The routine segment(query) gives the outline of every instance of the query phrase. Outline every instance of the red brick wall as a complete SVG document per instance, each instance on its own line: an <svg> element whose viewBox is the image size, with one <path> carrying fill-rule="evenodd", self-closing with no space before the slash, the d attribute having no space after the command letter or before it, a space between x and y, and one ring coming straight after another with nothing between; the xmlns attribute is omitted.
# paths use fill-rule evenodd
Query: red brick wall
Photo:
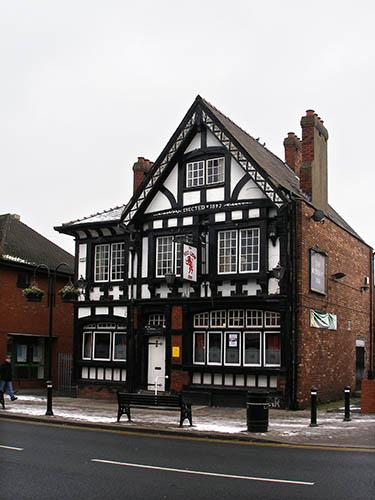
<svg viewBox="0 0 375 500"><path fill-rule="evenodd" d="M319 400L328 400L340 398L345 385L355 386L356 362L356 338L365 340L366 370L369 369L370 343L370 320L371 300L369 291L361 293L360 289L364 282L364 276L371 276L371 249L334 223L326 218L323 224L315 222L310 218L314 211L309 205L299 202L297 209L297 303L298 367L298 401L303 407L308 401L308 396L311 386L317 386ZM326 295L320 295L309 290L309 250L313 247L317 247L328 254L326 261L327 291ZM309 308L337 314L337 331L310 327ZM331 276L337 272L343 272L347 275L339 282L332 281ZM348 320L352 323L350 330L348 326Z"/></svg>
<svg viewBox="0 0 375 500"><path fill-rule="evenodd" d="M47 294L44 296L41 302L27 302L22 293L22 289L16 287L18 272L15 268L0 267L0 359L3 360L5 354L10 346L10 339L7 333L24 333L40 335L48 335L48 317ZM62 302L57 292L60 289L66 284L67 280L58 278L56 283L56 307L54 308L53 323L53 335L58 337L53 342L53 380L57 382L57 352L71 353L73 346L73 308L72 304ZM37 281L38 287L43 289L46 293L48 288L46 278L38 277ZM36 381L36 387L41 383ZM29 382L24 384L29 387ZM23 386L23 382L17 385Z"/></svg>
<svg viewBox="0 0 375 500"><path fill-rule="evenodd" d="M183 320L182 307L180 306L172 306L171 321L171 328L174 330L181 330L183 325Z"/></svg>
<svg viewBox="0 0 375 500"><path fill-rule="evenodd" d="M88 398L107 400L114 400L117 398L116 391L125 389L123 387L113 386L94 385L86 384L80 384L78 389L79 397Z"/></svg>
<svg viewBox="0 0 375 500"><path fill-rule="evenodd" d="M375 380L363 380L361 387L361 413L375 413Z"/></svg>
<svg viewBox="0 0 375 500"><path fill-rule="evenodd" d="M182 391L184 385L189 385L190 383L190 377L188 372L180 370L173 370L172 368L171 373L171 382L170 387L171 391L178 392Z"/></svg>

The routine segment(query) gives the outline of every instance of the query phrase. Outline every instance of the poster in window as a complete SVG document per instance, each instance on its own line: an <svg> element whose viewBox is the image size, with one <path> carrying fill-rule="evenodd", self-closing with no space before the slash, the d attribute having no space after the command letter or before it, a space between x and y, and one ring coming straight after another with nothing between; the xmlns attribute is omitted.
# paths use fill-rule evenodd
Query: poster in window
<svg viewBox="0 0 375 500"><path fill-rule="evenodd" d="M228 345L228 347L232 347L237 348L238 346L238 334L229 334Z"/></svg>
<svg viewBox="0 0 375 500"><path fill-rule="evenodd" d="M325 267L326 261L326 256L322 253L311 250L310 257L310 289L313 291L324 294L326 293Z"/></svg>
<svg viewBox="0 0 375 500"><path fill-rule="evenodd" d="M184 243L182 246L182 257L183 279L188 281L197 282L197 247Z"/></svg>

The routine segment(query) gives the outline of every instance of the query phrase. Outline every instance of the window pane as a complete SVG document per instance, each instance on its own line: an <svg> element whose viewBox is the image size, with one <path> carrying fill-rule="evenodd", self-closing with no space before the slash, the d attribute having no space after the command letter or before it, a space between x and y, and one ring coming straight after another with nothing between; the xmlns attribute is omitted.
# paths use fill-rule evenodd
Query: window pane
<svg viewBox="0 0 375 500"><path fill-rule="evenodd" d="M148 325L151 326L160 326L164 327L165 325L165 315L163 314L150 314L148 318Z"/></svg>
<svg viewBox="0 0 375 500"><path fill-rule="evenodd" d="M243 327L244 325L244 312L245 311L236 309L234 310L229 310L228 313L228 327Z"/></svg>
<svg viewBox="0 0 375 500"><path fill-rule="evenodd" d="M194 315L194 326L197 327L208 327L209 325L209 313L207 312L202 312L204 313L199 313Z"/></svg>
<svg viewBox="0 0 375 500"><path fill-rule="evenodd" d="M271 327L280 326L280 313L277 312L267 311L265 313L265 326L267 327Z"/></svg>
<svg viewBox="0 0 375 500"><path fill-rule="evenodd" d="M94 357L96 359L109 359L110 357L110 342L111 334L109 333L100 333L96 332L95 334Z"/></svg>
<svg viewBox="0 0 375 500"><path fill-rule="evenodd" d="M208 362L210 363L221 364L222 362L222 357L221 353L222 349L221 342L221 333L219 333L209 332L209 345Z"/></svg>
<svg viewBox="0 0 375 500"><path fill-rule="evenodd" d="M194 363L204 363L205 361L205 333L203 332L195 332L194 335Z"/></svg>
<svg viewBox="0 0 375 500"><path fill-rule="evenodd" d="M226 325L226 311L224 310L220 310L216 311L212 311L211 314L211 327L225 327Z"/></svg>
<svg viewBox="0 0 375 500"><path fill-rule="evenodd" d="M205 166L204 161L195 162L187 163L186 168L186 186L191 187L200 186L204 184L204 170Z"/></svg>
<svg viewBox="0 0 375 500"><path fill-rule="evenodd" d="M222 231L218 233L218 273L233 273L237 272L237 231L233 230L229 231Z"/></svg>
<svg viewBox="0 0 375 500"><path fill-rule="evenodd" d="M95 249L95 281L107 281L109 277L109 244L103 245L97 245Z"/></svg>
<svg viewBox="0 0 375 500"><path fill-rule="evenodd" d="M236 333L230 332L225 332L225 363L230 364L240 364L240 335L237 331Z"/></svg>
<svg viewBox="0 0 375 500"><path fill-rule="evenodd" d="M114 350L113 359L116 360L126 361L127 343L127 338L125 333L114 333Z"/></svg>
<svg viewBox="0 0 375 500"><path fill-rule="evenodd" d="M83 349L82 358L85 359L91 359L92 353L92 333L90 332L85 332L83 335Z"/></svg>
<svg viewBox="0 0 375 500"><path fill-rule="evenodd" d="M207 160L207 184L212 184L224 182L224 169L225 163L224 158L218 158L214 159Z"/></svg>
<svg viewBox="0 0 375 500"><path fill-rule="evenodd" d="M244 364L249 365L260 365L260 347L261 349L260 340L260 333L256 332L244 332Z"/></svg>
<svg viewBox="0 0 375 500"><path fill-rule="evenodd" d="M124 243L116 243L112 244L111 267L111 280L120 280L124 278Z"/></svg>
<svg viewBox="0 0 375 500"><path fill-rule="evenodd" d="M246 313L246 326L247 328L252 327L262 327L263 325L263 312L259 310L247 310Z"/></svg>
<svg viewBox="0 0 375 500"><path fill-rule="evenodd" d="M267 332L265 335L265 347L266 351L265 364L268 365L280 365L281 360L280 351L280 333Z"/></svg>
<svg viewBox="0 0 375 500"><path fill-rule="evenodd" d="M173 272L173 236L163 236L157 238L156 253L157 251L156 266L156 276L161 277Z"/></svg>
<svg viewBox="0 0 375 500"><path fill-rule="evenodd" d="M259 228L253 228L251 229L245 229L240 231L240 272L255 272L259 271Z"/></svg>

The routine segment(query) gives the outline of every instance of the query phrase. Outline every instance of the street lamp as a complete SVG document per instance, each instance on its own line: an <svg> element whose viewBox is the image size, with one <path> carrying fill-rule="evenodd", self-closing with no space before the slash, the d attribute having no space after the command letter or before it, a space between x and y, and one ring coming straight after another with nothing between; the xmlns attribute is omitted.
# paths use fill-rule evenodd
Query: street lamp
<svg viewBox="0 0 375 500"><path fill-rule="evenodd" d="M46 386L47 388L47 403L46 416L53 416L52 403L53 392L52 377L52 340L53 318L53 309L55 305L55 285L57 272L61 267L66 266L70 270L69 265L62 261L53 271L47 265L43 264L38 265L34 270L34 283L36 278L36 274L39 269L43 268L47 270L48 280L48 296L47 296L49 312L48 329L48 342L47 347L48 365Z"/></svg>

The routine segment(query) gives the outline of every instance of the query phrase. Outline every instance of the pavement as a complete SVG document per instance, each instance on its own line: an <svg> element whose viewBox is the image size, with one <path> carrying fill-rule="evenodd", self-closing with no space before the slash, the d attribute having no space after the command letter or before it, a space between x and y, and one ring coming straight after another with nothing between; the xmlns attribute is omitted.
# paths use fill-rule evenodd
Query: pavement
<svg viewBox="0 0 375 500"><path fill-rule="evenodd" d="M246 408L240 408L197 406L192 406L193 420L192 428L185 420L184 428L179 428L179 412L141 409L132 409L132 422L128 422L125 414L117 424L117 401L54 396L53 401L53 416L45 416L46 408L46 397L41 393L27 393L21 390L17 395L18 399L12 403L5 395L5 410L0 409L0 418L8 418L66 425L83 426L119 431L165 434L178 436L271 442L285 444L375 449L375 415L361 415L358 400L352 400L351 410L351 421L343 422L344 412L343 401L318 407L318 427L310 427L310 410L294 411L269 409L269 427L267 433L251 433L247 431Z"/></svg>

